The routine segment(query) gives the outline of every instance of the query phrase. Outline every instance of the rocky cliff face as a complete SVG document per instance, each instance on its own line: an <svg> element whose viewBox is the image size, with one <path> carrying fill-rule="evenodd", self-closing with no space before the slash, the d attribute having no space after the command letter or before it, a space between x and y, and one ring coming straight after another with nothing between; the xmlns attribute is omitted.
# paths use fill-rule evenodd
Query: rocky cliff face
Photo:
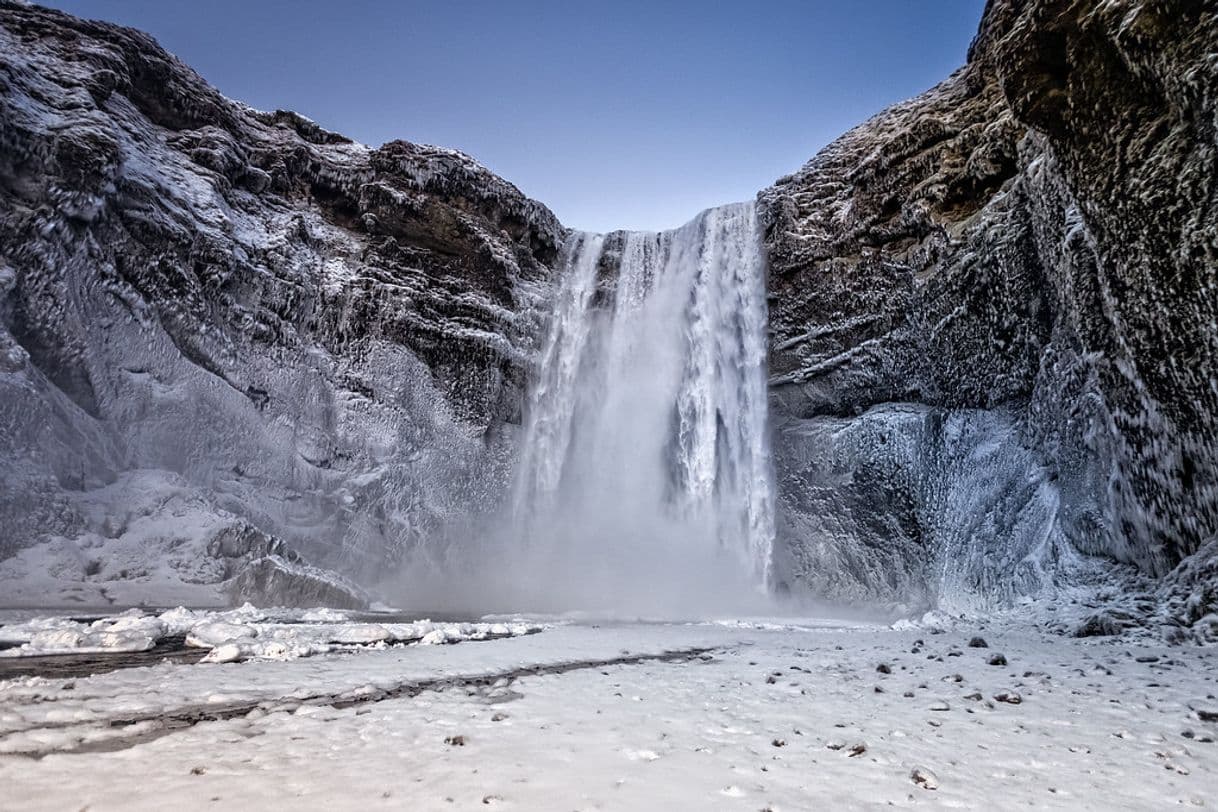
<svg viewBox="0 0 1218 812"><path fill-rule="evenodd" d="M520 394L563 229L548 210L458 152L397 142L370 150L289 112L258 112L225 98L141 33L23 5L0 3L0 523L0 565L32 601L58 584L82 582L75 599L123 596L124 584L168 580L204 587L235 576L207 551L220 535L255 529L251 550L281 541L311 560L368 582L448 522L497 499L507 463L503 436L518 419Z"/></svg>
<svg viewBox="0 0 1218 812"><path fill-rule="evenodd" d="M264 113L224 98L141 33L0 0L0 536L0 578L8 602L165 600L203 602L243 597L359 604L360 589L320 564L367 584L399 564L443 557L447 531L504 497L527 371L535 358L564 230L545 208L458 152L397 142L370 150L287 112ZM1088 619L1081 632L1114 631L1161 606L1171 628L1218 636L1218 387L1218 228L1214 180L1218 158L1218 17L1212 3L1181 0L990 0L966 66L935 88L864 123L757 197L769 259L771 401L780 505L775 568L784 589L836 599L967 610L1007 604L1018 596L1089 585L1126 608ZM613 276L623 249L621 233L607 238L602 273Z"/></svg>
<svg viewBox="0 0 1218 812"><path fill-rule="evenodd" d="M1111 562L1155 579L1197 551L1218 527L1215 363L1218 251L1215 173L1218 17L1209 3L1134 0L1091 2L990 0L966 67L922 96L888 110L838 140L797 173L760 194L771 264L772 392L783 515L784 567L790 581L842 596L971 606L1086 578ZM1182 622L1198 621L1215 607L1198 604Z"/></svg>

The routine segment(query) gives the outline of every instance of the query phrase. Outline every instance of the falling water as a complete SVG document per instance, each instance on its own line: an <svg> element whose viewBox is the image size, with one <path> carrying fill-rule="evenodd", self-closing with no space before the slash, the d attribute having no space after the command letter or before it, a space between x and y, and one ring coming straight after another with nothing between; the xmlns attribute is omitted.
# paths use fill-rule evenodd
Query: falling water
<svg viewBox="0 0 1218 812"><path fill-rule="evenodd" d="M683 227L669 232L620 234L620 261L609 248L615 238L583 233L572 234L565 248L562 277L538 373L530 394L514 497L515 524L531 558L559 562L554 571L617 589L624 583L649 583L652 588L693 587L700 577L723 587L710 571L727 567L743 582L764 590L770 577L774 501L766 423L764 266L752 203L710 209Z"/></svg>

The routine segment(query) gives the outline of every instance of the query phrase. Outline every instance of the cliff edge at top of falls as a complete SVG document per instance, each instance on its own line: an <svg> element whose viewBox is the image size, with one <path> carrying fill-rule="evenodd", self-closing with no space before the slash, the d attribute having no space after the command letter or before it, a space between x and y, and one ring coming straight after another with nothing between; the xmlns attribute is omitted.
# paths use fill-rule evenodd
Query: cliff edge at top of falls
<svg viewBox="0 0 1218 812"><path fill-rule="evenodd" d="M460 152L395 141L373 150L330 132L291 112L258 112L226 98L141 32L23 4L0 2L0 519L0 567L6 604L71 600L93 604L166 594L162 600L211 602L226 584L239 584L241 563L289 547L366 582L479 501L493 498L508 462L500 427L518 419L522 389L563 228L549 211ZM316 603L320 584L343 579L319 573L301 588Z"/></svg>
<svg viewBox="0 0 1218 812"><path fill-rule="evenodd" d="M1210 4L1180 0L1109 0L1093 2L990 0L965 67L920 97L889 109L837 140L804 167L758 196L770 261L772 394L785 568L791 582L845 597L898 597L964 607L1111 575L1101 560L1121 565L1148 590L1182 561L1189 562L1165 581L1170 623L1200 626L1217 635L1218 587L1192 576L1206 561L1191 558L1218 530L1218 394L1215 389L1218 311L1218 165L1218 18Z"/></svg>

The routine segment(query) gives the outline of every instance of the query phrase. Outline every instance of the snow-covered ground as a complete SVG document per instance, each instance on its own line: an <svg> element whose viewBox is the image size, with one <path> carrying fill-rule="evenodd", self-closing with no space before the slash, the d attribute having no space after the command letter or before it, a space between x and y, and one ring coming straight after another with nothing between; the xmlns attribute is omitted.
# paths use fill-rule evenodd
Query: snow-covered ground
<svg viewBox="0 0 1218 812"><path fill-rule="evenodd" d="M493 806L517 809L818 809L894 807L1146 809L1218 805L1218 681L1212 649L1113 638L1074 639L1024 627L903 628L818 622L596 623L551 623L539 634L445 646L402 646L328 653L304 659L127 668L83 679L23 678L0 684L0 775L4 809L322 808L453 809ZM989 646L968 645L979 634Z"/></svg>

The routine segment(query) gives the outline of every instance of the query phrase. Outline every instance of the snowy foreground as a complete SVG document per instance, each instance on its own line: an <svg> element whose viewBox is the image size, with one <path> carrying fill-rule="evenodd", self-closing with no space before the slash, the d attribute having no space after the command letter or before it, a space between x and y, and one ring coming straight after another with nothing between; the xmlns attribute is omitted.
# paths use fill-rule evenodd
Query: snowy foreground
<svg viewBox="0 0 1218 812"><path fill-rule="evenodd" d="M1218 694L1213 650L1116 639L1071 639L1029 628L892 628L827 623L729 621L697 624L467 623L465 638L500 624L510 635L463 640L458 646L380 641L337 648L305 658L123 667L89 677L23 676L0 683L0 806L5 809L164 809L167 808L819 809L893 807L1150 809L1218 805ZM295 618L297 625L343 625L336 617Z"/></svg>

